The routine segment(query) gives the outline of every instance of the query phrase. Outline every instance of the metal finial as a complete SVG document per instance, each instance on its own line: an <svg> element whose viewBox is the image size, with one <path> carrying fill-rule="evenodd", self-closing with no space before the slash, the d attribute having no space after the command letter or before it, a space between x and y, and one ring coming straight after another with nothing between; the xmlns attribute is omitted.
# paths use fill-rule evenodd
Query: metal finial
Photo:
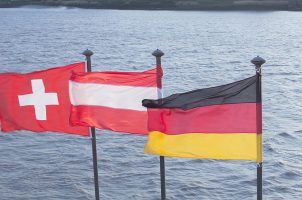
<svg viewBox="0 0 302 200"><path fill-rule="evenodd" d="M86 56L92 56L93 54L93 52L91 50L87 49L82 53L82 54Z"/></svg>
<svg viewBox="0 0 302 200"><path fill-rule="evenodd" d="M260 66L266 62L263 58L262 58L258 56L254 58L251 60L251 64L252 62L255 66L260 67L262 67Z"/></svg>
<svg viewBox="0 0 302 200"><path fill-rule="evenodd" d="M164 55L164 54L161 50L157 49L151 54L156 57L160 57Z"/></svg>

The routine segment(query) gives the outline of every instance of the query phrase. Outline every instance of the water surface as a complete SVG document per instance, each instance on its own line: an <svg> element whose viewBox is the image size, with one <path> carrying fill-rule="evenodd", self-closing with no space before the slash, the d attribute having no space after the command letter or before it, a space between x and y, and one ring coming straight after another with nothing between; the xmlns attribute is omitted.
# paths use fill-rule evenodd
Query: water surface
<svg viewBox="0 0 302 200"><path fill-rule="evenodd" d="M30 8L17 8L15 9L0 9L0 72L29 72L67 64L85 59L80 53L88 47L96 53L92 56L93 70L144 70L154 66L155 60L151 53L158 47L166 54L163 58L164 76L164 96L177 92L181 92L204 87L220 85L254 75L255 71L249 60L258 55L266 59L267 63L263 67L263 91L264 185L264 199L276 200L285 199L302 199L302 127L301 123L302 103L302 34L301 23L302 13L296 12L206 12L94 10L55 8L34 9ZM89 138L55 133L34 133L23 131L6 134L0 132L0 200L51 199L77 200L94 199L93 171L91 153L91 142ZM142 150L147 137L98 130L97 135L100 187L102 199L111 200L155 200L160 198L159 160L157 156L144 154ZM199 199L222 200L228 199L239 200L256 200L256 163L247 161L220 161L193 159L166 158L166 171L167 195L169 200L194 200Z"/></svg>

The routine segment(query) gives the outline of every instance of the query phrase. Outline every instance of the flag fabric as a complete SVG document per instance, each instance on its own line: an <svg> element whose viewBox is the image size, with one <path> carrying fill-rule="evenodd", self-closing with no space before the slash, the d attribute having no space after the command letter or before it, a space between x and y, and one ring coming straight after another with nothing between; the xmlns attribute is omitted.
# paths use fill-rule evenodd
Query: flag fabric
<svg viewBox="0 0 302 200"><path fill-rule="evenodd" d="M149 137L145 147L145 152L147 153L165 156L195 158L218 159L254 160L258 162L262 161L262 131L261 100L259 92L259 79L257 75L252 77L225 85L209 88L196 90L179 94L175 94L165 98L156 100L143 100L143 105L148 108L148 121Z"/></svg>
<svg viewBox="0 0 302 200"><path fill-rule="evenodd" d="M157 78L161 79L162 75L161 67L157 72L156 68L147 71L139 72L103 72L77 73L72 76L70 83L70 94L73 106L71 116L71 124L92 127L120 132L139 134L147 134L147 109L141 105L141 101L145 98L158 98L158 96L161 91L161 85L157 86Z"/></svg>
<svg viewBox="0 0 302 200"><path fill-rule="evenodd" d="M1 130L4 132L8 132L20 130L27 130L35 132L42 132L47 131L67 133L88 136L89 132L88 128L79 126L75 127L71 126L69 122L71 106L69 95L69 80L73 72L85 72L85 63L83 62L60 67L53 68L41 71L37 71L25 74L15 73L0 73L0 110Z"/></svg>

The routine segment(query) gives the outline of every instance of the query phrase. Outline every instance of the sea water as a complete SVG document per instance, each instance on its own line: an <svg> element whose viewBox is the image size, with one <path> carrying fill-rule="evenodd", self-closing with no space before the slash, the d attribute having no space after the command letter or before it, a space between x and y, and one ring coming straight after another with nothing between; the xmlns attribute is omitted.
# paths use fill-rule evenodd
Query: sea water
<svg viewBox="0 0 302 200"><path fill-rule="evenodd" d="M242 79L255 74L254 66L249 61L258 54L267 61L263 66L263 128L264 150L263 179L264 199L275 200L300 200L302 195L302 45L302 12L275 12L269 11L257 12L239 11L235 12L175 11L145 11L93 10L61 8L27 8L0 9L0 72L29 72L67 64L84 60L83 51L88 48L93 51L92 61L93 71L106 70L137 71L149 69L155 66L155 58L150 54L157 48L161 49L165 54L162 58L164 73L163 83L164 95L223 84ZM34 133L26 131L9 133L0 133L0 200L7 200L70 200L94 199L94 182L90 138L58 133ZM131 135L103 130L97 130L97 139L98 161L101 199L110 200L153 200L160 199L159 157L142 153L147 138L143 136ZM197 200L201 199L218 200L256 200L256 163L247 161L223 161L192 159L166 158L166 177L167 199L172 200Z"/></svg>

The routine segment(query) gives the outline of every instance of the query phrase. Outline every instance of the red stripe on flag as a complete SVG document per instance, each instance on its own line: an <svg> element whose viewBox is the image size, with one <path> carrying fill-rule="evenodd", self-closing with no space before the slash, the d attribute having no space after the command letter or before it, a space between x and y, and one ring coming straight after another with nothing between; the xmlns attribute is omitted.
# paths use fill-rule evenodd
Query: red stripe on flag
<svg viewBox="0 0 302 200"><path fill-rule="evenodd" d="M142 72L109 72L111 71L106 72L102 72L80 73L75 73L71 78L72 81L83 83L95 83L102 84L119 85L132 86L153 87L157 87L157 81L156 83L157 76L156 69L153 69Z"/></svg>
<svg viewBox="0 0 302 200"><path fill-rule="evenodd" d="M73 106L72 109L71 116L70 120L73 125L77 125L91 127L97 127L95 128L110 130L120 132L124 132L138 134L148 134L147 125L147 120L148 116L146 111L141 111L122 109L116 109L107 107L97 106Z"/></svg>
<svg viewBox="0 0 302 200"><path fill-rule="evenodd" d="M174 109L148 109L148 123L149 131L159 131L164 133L173 135L174 134L197 133L257 133L256 118L256 110L257 108L256 103L244 103L240 104L225 104L200 107L188 110Z"/></svg>
<svg viewBox="0 0 302 200"><path fill-rule="evenodd" d="M256 108L257 110L257 132L258 134L262 134L262 104L260 103L258 103Z"/></svg>

